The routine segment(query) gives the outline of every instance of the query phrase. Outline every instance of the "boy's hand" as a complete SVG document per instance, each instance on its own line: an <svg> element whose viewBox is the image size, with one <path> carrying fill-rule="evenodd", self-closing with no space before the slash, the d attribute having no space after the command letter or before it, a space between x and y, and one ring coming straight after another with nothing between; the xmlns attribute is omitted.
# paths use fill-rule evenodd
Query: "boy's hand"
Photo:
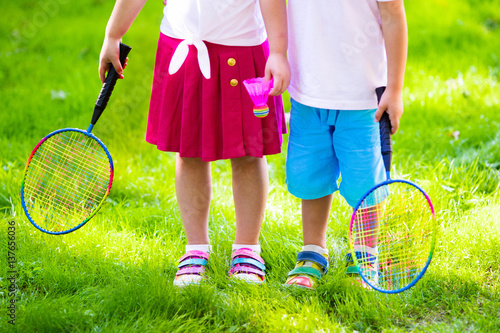
<svg viewBox="0 0 500 333"><path fill-rule="evenodd" d="M277 96L283 93L287 88L290 82L290 78L291 74L286 54L276 53L271 53L267 61L265 71L265 79L269 80L274 77L274 84L272 89L268 95Z"/></svg>
<svg viewBox="0 0 500 333"><path fill-rule="evenodd" d="M382 96L377 110L375 114L375 119L378 123L384 112L388 113L391 124L391 134L395 134L398 131L400 119L403 113L403 108L402 91L392 91L387 89Z"/></svg>
<svg viewBox="0 0 500 333"><path fill-rule="evenodd" d="M99 66L99 78L103 84L106 77L106 73L110 71L109 70L111 65L112 64L118 74L120 79L124 78L123 74L123 70L126 66L128 58L127 58L123 67L121 65L119 58L120 48L120 44L121 40L112 38L106 37L103 44L100 55Z"/></svg>

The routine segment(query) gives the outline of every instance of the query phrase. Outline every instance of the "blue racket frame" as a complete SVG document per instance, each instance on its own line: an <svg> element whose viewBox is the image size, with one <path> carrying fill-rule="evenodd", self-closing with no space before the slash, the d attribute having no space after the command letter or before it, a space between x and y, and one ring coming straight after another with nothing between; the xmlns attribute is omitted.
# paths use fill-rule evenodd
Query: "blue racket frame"
<svg viewBox="0 0 500 333"><path fill-rule="evenodd" d="M425 197L428 203L432 213L434 220L435 225L435 211L429 196L420 186L410 181L398 179L394 180L390 178L390 173L391 172L387 171L387 176L389 178L385 181L376 185L366 192L362 197L357 203L351 218L350 233L352 232L352 226L354 219L356 215L356 211L360 208L362 203L368 195L380 187L386 186L395 183L402 183L407 184L414 187L420 191ZM406 286L402 288L394 290L387 290L379 288L375 286L366 278L362 272L361 268L356 263L356 268L363 281L368 285L374 289L378 291L383 293L394 294L402 292L414 286L420 279L425 273L427 269L431 262L435 246L436 240L436 235L435 231L432 235L432 243L431 248L428 259L424 267L418 276L413 280ZM350 243L352 259L356 262L356 255L352 245ZM350 241L352 241L352 237L349 237Z"/></svg>
<svg viewBox="0 0 500 333"><path fill-rule="evenodd" d="M111 154L102 141L93 134L91 132L93 125L91 124L87 131L79 129L73 128L60 129L53 132L44 137L37 145L31 154L26 165L20 193L22 206L25 213L28 219L34 227L35 226L38 230L49 234L58 235L67 234L80 228L84 225L98 212L108 195L112 185L114 176L114 166ZM110 166L110 179L107 192L103 199L96 209L92 213L92 214L79 224L71 229L57 232L47 230L37 225L30 215L25 201L24 188L25 179L31 160L38 150L46 140L53 136L63 132L79 132L96 141L103 149L108 159Z"/></svg>
<svg viewBox="0 0 500 333"><path fill-rule="evenodd" d="M350 223L349 232L349 239L352 258L356 265L357 271L365 283L377 291L384 293L393 294L402 292L414 286L425 273L431 262L436 242L436 232L432 233L431 247L428 259L424 267L418 276L407 285L402 288L394 290L388 290L382 289L372 284L364 275L358 264L356 255L353 244L352 235L352 230L357 211L368 195L378 188L395 183L403 183L414 187L417 189L424 195L431 210L433 218L433 230L436 230L436 226L435 211L429 196L419 185L407 180L395 180L391 179L390 171L392 155L391 128L390 120L387 113L385 111L380 120L381 150L385 168L387 180L374 186L363 195L354 208ZM376 92L377 98L379 103L386 87L377 87Z"/></svg>

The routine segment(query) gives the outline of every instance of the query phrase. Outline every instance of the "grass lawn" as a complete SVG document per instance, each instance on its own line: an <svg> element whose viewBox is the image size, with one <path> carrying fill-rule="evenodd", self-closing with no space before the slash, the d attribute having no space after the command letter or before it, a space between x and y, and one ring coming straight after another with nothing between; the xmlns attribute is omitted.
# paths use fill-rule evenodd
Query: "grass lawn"
<svg viewBox="0 0 500 333"><path fill-rule="evenodd" d="M427 190L433 200L439 225L437 250L427 274L413 289L395 296L359 290L345 281L343 257L346 251L349 208L340 196L335 196L328 229L331 269L316 291L305 292L282 287L288 271L294 266L295 256L302 244L299 202L285 188L284 154L268 157L271 182L270 195L261 236L262 251L269 270L266 285L259 287L228 283L227 274L235 224L230 163L221 160L212 164L213 196L210 214L210 234L213 247L208 284L176 291L172 286L177 260L184 251L185 240L174 192L174 154L160 152L144 141L156 45L162 13L162 0L149 1L123 41L133 47L124 80L118 83L108 108L93 132L104 141L114 158L116 177L111 194L101 211L83 228L65 236L52 236L38 231L27 221L20 203L19 190L25 163L34 145L49 132L64 127L87 128L100 85L97 73L98 59L105 26L114 2L101 0L51 0L45 1L21 0L2 3L3 18L0 27L0 133L0 332L183 332L187 331L262 332L422 331L431 332L491 332L500 330L500 89L500 7L498 0L406 1L410 37L409 56L404 94L405 112L399 132L394 137L393 176L413 180ZM8 323L9 287L7 238L9 221L15 221L17 286L15 327Z"/></svg>

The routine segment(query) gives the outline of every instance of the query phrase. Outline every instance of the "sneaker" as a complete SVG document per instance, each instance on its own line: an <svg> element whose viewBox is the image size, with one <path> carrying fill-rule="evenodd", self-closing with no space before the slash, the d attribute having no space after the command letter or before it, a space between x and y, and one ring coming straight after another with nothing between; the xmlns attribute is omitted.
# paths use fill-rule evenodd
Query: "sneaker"
<svg viewBox="0 0 500 333"><path fill-rule="evenodd" d="M198 251L189 251L182 256L179 260L178 270L176 274L174 281L174 286L182 287L188 285L197 285L201 283L205 278L205 272L209 257L208 253L202 251Z"/></svg>
<svg viewBox="0 0 500 333"><path fill-rule="evenodd" d="M378 251L377 247L373 248L363 245L355 245L354 247L356 258L365 278L369 282L366 283L359 274L356 265L350 252L346 254L346 274L356 282L356 284L361 285L364 289L372 290L372 287L377 287L379 280L379 272Z"/></svg>
<svg viewBox="0 0 500 333"><path fill-rule="evenodd" d="M309 289L315 289L319 281L328 271L329 264L327 256L311 251L303 251L298 253L296 267L288 273L288 278L285 285L291 285Z"/></svg>
<svg viewBox="0 0 500 333"><path fill-rule="evenodd" d="M261 284L265 281L265 271L266 269L264 260L256 253L249 249L245 248L240 248L242 249L235 250L232 254L231 268L229 272L230 278L235 279L239 279L250 283Z"/></svg>

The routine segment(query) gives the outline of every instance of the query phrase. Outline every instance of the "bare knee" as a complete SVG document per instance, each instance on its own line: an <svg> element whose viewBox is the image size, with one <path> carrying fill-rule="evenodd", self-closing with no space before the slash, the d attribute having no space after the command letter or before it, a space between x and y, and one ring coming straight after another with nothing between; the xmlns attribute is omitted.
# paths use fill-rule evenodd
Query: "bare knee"
<svg viewBox="0 0 500 333"><path fill-rule="evenodd" d="M200 158L195 158L181 157L177 154L177 164L183 166L181 167L194 168L198 168L207 167L209 164L209 162L205 162Z"/></svg>
<svg viewBox="0 0 500 333"><path fill-rule="evenodd" d="M261 158L249 156L245 156L239 158L231 159L231 163L233 176L238 178L243 176L244 177L264 177L267 173L267 164L265 158Z"/></svg>
<svg viewBox="0 0 500 333"><path fill-rule="evenodd" d="M235 158L231 159L231 163L233 166L243 166L248 165L259 164L263 162L265 162L265 158L261 158L250 156L242 156L244 157Z"/></svg>

